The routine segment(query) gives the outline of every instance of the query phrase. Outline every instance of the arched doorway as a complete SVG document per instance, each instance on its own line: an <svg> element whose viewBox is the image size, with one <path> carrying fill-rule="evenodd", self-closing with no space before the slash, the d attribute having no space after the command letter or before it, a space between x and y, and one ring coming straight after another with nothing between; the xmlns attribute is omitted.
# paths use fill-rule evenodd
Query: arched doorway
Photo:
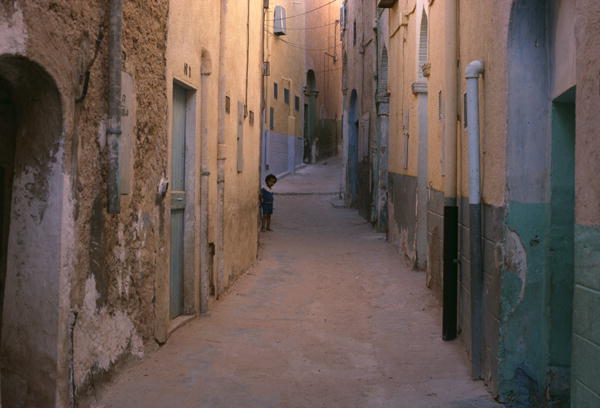
<svg viewBox="0 0 600 408"><path fill-rule="evenodd" d="M352 90L349 107L348 124L347 123L348 135L348 172L347 177L349 188L346 190L350 193L347 201L350 206L355 206L358 199L359 158L358 145L358 129L359 125L358 106L358 99L356 90Z"/></svg>
<svg viewBox="0 0 600 408"><path fill-rule="evenodd" d="M25 58L11 55L1 55L0 60L0 90L2 125L0 139L2 186L1 214L2 226L1 250L3 255L1 268L4 284L1 335L2 381L2 407L36 406L43 407L55 406L57 397L58 371L63 364L59 359L59 332L60 317L59 312L59 274L62 262L61 229L63 210L64 171L63 166L62 107L58 90L52 77L39 65Z"/></svg>

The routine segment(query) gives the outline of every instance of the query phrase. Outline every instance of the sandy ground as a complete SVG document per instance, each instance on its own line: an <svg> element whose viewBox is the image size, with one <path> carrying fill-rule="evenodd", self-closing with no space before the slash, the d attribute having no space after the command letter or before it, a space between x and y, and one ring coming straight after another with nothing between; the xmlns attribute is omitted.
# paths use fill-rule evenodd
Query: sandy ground
<svg viewBox="0 0 600 408"><path fill-rule="evenodd" d="M214 304L212 311L176 331L163 348L123 371L93 406L100 408L163 408L167 407L222 408L369 408L373 407L408 408L488 408L501 406L493 402L482 382L471 381L461 342L446 343L441 340L440 308L425 285L425 273L410 270L391 246L351 209L339 208L335 192L340 190L340 160L332 160L325 164L310 166L280 181L275 187L274 231L261 234L261 255L257 266L243 276L223 300Z"/></svg>

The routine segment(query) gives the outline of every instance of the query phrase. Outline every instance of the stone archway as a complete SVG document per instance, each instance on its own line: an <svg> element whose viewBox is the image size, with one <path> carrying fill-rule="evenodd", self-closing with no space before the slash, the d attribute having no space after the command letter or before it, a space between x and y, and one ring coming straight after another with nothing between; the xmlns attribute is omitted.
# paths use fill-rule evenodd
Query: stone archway
<svg viewBox="0 0 600 408"><path fill-rule="evenodd" d="M9 119L8 133L3 133L0 150L5 151L12 149L12 157L5 155L2 217L6 233L1 243L6 256L2 258L5 273L4 300L2 311L1 346L2 366L2 407L48 407L56 404L59 375L60 323L59 309L60 275L63 249L61 244L64 186L62 104L56 84L44 68L27 58L11 55L0 55L0 80L2 87L3 119Z"/></svg>

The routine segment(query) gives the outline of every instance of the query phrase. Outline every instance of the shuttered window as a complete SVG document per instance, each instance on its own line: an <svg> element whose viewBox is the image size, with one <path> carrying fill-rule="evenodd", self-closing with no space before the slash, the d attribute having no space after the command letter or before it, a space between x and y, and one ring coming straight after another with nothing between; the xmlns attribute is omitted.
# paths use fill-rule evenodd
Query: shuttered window
<svg viewBox="0 0 600 408"><path fill-rule="evenodd" d="M280 6L276 6L275 9L274 14L273 29L273 33L278 36L286 34L286 12L284 7Z"/></svg>
<svg viewBox="0 0 600 408"><path fill-rule="evenodd" d="M418 68L418 79L424 82L425 78L423 72L423 67L428 61L428 18L425 10L423 10L420 30L419 43Z"/></svg>

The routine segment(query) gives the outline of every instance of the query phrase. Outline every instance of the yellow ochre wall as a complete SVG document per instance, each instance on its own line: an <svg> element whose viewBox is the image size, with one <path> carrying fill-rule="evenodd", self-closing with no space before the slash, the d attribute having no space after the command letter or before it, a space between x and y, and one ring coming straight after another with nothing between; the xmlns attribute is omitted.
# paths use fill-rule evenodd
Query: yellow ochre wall
<svg viewBox="0 0 600 408"><path fill-rule="evenodd" d="M304 102L303 87L306 81L305 72L305 44L304 31L299 28L304 28L304 16L305 6L304 2L288 0L270 1L265 24L265 60L270 62L270 76L266 77L265 83L266 107L266 129L270 129L270 107L274 108L275 118L273 131L285 135L303 137L303 108ZM284 6L286 13L287 33L278 37L273 34L273 25L275 6ZM290 92L289 106L284 101L284 88L288 88ZM294 108L294 100L296 95L300 98L300 108L298 112ZM274 83L278 83L278 98L274 100Z"/></svg>

